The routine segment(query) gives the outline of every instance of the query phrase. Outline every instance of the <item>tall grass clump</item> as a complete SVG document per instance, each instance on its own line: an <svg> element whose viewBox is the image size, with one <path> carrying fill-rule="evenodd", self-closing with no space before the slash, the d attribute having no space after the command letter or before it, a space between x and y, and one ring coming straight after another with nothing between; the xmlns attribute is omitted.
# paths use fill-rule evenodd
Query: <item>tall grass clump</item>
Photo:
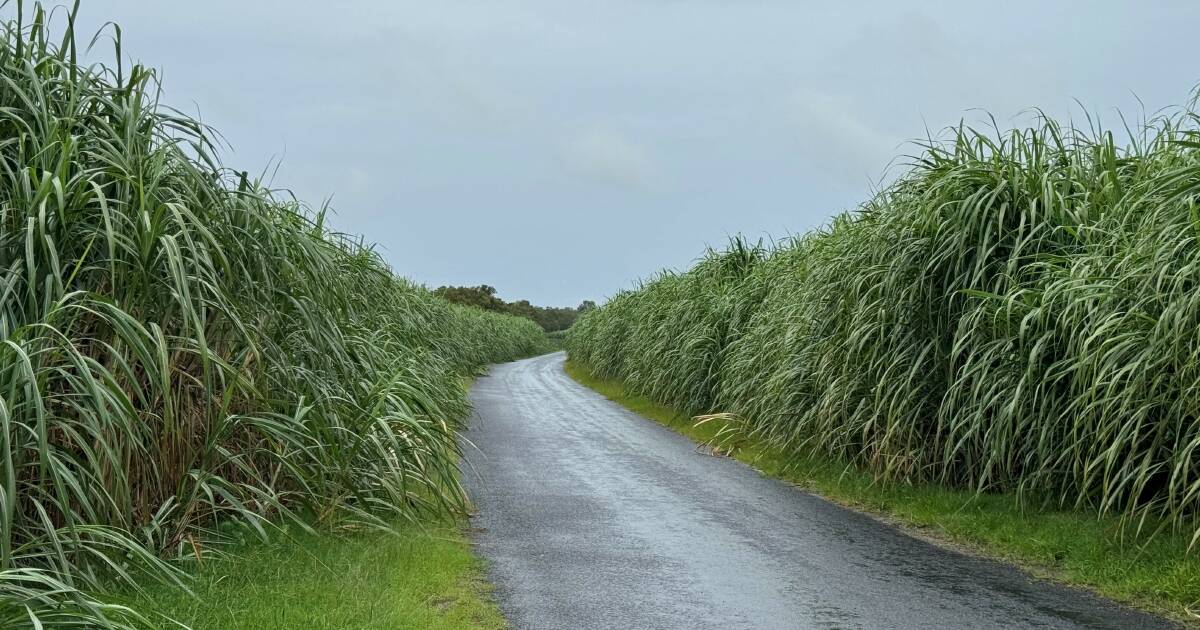
<svg viewBox="0 0 1200 630"><path fill-rule="evenodd" d="M921 146L903 176L854 212L836 217L827 227L750 256L741 241L725 254L710 254L688 272L663 274L582 317L568 335L570 357L601 377L622 379L635 391L695 414L728 413L752 436L797 453L817 453L869 470L881 479L1018 493L1022 498L1124 517L1142 534L1167 528L1200 534L1200 208L1200 135L1195 114L1189 109L1144 122L1119 144L1108 130L1076 128L1039 116L1030 128L985 132L961 126Z"/></svg>
<svg viewBox="0 0 1200 630"><path fill-rule="evenodd" d="M18 4L0 7L16 15L0 25L0 579L0 628L140 627L147 618L96 596L114 584L180 579L171 557L209 554L216 524L239 521L258 530L281 518L328 527L384 526L391 520L460 509L464 500L455 476L455 426L467 408L460 375L490 362L507 360L539 350L544 336L534 322L451 305L394 274L371 249L326 227L324 210L316 212L220 166L208 128L159 104L156 76L143 66L123 63L117 29L112 64L83 65L74 30L75 10L51 12Z"/></svg>

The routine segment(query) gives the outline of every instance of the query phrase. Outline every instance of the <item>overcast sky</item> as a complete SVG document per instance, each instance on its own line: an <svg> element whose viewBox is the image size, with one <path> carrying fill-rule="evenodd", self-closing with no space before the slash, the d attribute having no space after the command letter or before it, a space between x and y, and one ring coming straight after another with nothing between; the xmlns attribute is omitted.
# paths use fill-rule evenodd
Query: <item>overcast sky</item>
<svg viewBox="0 0 1200 630"><path fill-rule="evenodd" d="M273 183L316 205L332 196L337 229L366 235L398 272L429 285L491 283L505 298L568 306L605 296L662 267L684 268L709 244L720 245L732 234L784 236L810 230L868 197L892 158L909 150L905 142L987 110L1011 125L1031 106L1080 118L1076 100L1114 126L1117 109L1139 116L1138 97L1149 111L1185 102L1200 77L1194 46L1200 2L1032 2L929 3L742 0L347 1L208 0L204 3L139 0L86 0L81 17L89 31L108 19L122 24L127 54L163 71L166 103L194 112L221 131L232 146L227 165L254 172L280 161Z"/></svg>

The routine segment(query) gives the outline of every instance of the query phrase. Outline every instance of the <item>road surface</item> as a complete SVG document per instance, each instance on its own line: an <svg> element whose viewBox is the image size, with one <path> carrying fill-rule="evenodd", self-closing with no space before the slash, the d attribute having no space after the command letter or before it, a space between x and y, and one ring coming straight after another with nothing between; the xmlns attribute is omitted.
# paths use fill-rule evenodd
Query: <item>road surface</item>
<svg viewBox="0 0 1200 630"><path fill-rule="evenodd" d="M1165 621L1125 609L1084 592L1034 580L1015 568L945 550L758 473L735 460L703 454L690 440L624 409L571 380L562 370L563 353L495 366L476 382L471 395L475 408L468 436L466 484L478 511L472 522L478 550L487 561L497 600L515 630L733 630L794 630L814 628L1171 628Z"/></svg>

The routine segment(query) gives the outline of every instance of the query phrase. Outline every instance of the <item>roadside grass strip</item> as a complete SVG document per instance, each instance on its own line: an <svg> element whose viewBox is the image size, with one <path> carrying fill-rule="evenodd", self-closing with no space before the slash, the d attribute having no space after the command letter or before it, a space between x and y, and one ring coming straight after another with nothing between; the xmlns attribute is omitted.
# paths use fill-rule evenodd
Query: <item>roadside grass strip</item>
<svg viewBox="0 0 1200 630"><path fill-rule="evenodd" d="M270 542L250 541L227 553L229 557L191 566L195 579L188 581L195 597L178 588L154 586L126 602L138 610L151 610L160 627L175 627L167 618L186 624L196 630L346 630L502 630L507 625L490 597L480 560L473 555L457 520L425 525L396 525L394 534L375 530L338 536L308 533L296 527L271 538Z"/></svg>

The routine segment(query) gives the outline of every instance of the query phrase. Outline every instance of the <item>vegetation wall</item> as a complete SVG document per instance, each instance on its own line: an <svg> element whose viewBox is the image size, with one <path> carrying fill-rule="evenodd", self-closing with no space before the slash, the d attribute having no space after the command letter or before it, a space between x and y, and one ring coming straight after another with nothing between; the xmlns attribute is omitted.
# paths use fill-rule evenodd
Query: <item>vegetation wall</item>
<svg viewBox="0 0 1200 630"><path fill-rule="evenodd" d="M695 414L728 413L747 434L797 452L817 452L874 472L880 479L933 482L988 491L1016 491L1029 498L1128 517L1131 524L1196 529L1200 494L1200 221L1200 136L1191 110L1148 121L1128 131L1129 141L1118 143L1108 130L1078 129L1041 117L1030 127L1003 132L956 128L918 147L904 175L856 210L836 217L827 227L768 248L737 241L725 252L711 252L688 271L662 273L581 316L567 336L570 358L600 376L620 379L640 393Z"/></svg>
<svg viewBox="0 0 1200 630"><path fill-rule="evenodd" d="M210 554L219 524L238 521L261 530L283 518L324 526L384 526L395 519L461 509L454 428L467 410L462 374L541 350L545 335L533 321L447 303L392 272L372 250L326 226L325 215L220 166L211 129L159 103L154 73L121 59L119 32L109 29L117 45L110 64L83 65L73 30L73 13L59 10L56 24L37 6L0 25L0 427L0 627L125 627L142 624L137 613L104 603L95 594L116 583L179 579L171 557Z"/></svg>

